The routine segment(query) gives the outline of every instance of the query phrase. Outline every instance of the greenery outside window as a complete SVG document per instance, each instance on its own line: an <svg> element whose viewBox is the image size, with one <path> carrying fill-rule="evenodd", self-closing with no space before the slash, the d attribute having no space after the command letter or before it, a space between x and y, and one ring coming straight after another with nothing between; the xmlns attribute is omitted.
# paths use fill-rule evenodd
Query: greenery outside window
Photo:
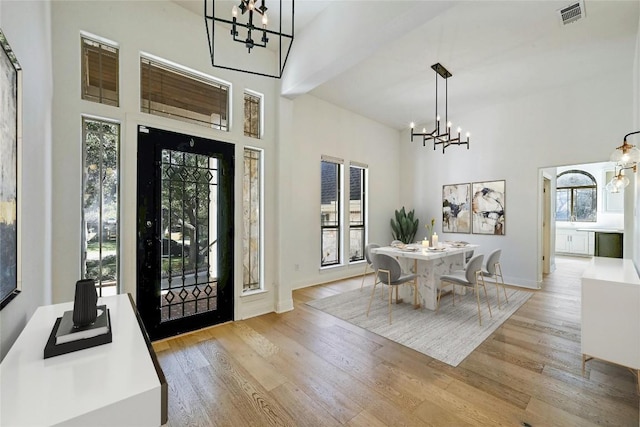
<svg viewBox="0 0 640 427"><path fill-rule="evenodd" d="M119 49L114 45L105 43L85 37L81 37L82 61L82 87L81 89L82 99L117 107L119 104Z"/></svg>
<svg viewBox="0 0 640 427"><path fill-rule="evenodd" d="M593 176L587 172L579 170L568 170L557 175L556 190L556 221L566 221L597 222L597 182Z"/></svg>
<svg viewBox="0 0 640 427"><path fill-rule="evenodd" d="M249 292L263 289L262 270L262 196L263 191L262 182L262 149L244 148L243 201L243 292Z"/></svg>
<svg viewBox="0 0 640 427"><path fill-rule="evenodd" d="M350 242L349 251L350 251L349 258L351 262L364 260L364 250L366 242L366 194L365 190L366 176L367 168L362 166L351 164L350 168L349 225Z"/></svg>
<svg viewBox="0 0 640 427"><path fill-rule="evenodd" d="M341 236L342 232L341 217L341 189L342 181L341 177L342 169L342 162L334 159L327 159L323 158L321 162L321 259L321 266L323 267L340 264L341 260Z"/></svg>
<svg viewBox="0 0 640 427"><path fill-rule="evenodd" d="M157 115L224 131L228 131L228 118L230 85L221 81L186 68L157 58L142 56L140 60L141 78L141 112Z"/></svg>
<svg viewBox="0 0 640 427"><path fill-rule="evenodd" d="M83 198L82 221L82 242L83 246L81 264L83 278L95 279L99 297L118 294L119 244L119 158L120 124L108 121L86 118L82 120L83 130L83 175L82 184Z"/></svg>
<svg viewBox="0 0 640 427"><path fill-rule="evenodd" d="M258 139L261 139L262 109L262 95L249 91L244 92L244 135L250 137Z"/></svg>

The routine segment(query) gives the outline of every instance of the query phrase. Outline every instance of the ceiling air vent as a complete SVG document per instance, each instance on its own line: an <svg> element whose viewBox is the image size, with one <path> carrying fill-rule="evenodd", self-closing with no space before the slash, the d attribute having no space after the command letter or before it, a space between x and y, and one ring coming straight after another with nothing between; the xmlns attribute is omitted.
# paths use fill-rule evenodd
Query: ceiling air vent
<svg viewBox="0 0 640 427"><path fill-rule="evenodd" d="M565 25L572 23L586 16L584 4L584 0L579 0L581 1L576 2L557 11L559 17L562 24Z"/></svg>

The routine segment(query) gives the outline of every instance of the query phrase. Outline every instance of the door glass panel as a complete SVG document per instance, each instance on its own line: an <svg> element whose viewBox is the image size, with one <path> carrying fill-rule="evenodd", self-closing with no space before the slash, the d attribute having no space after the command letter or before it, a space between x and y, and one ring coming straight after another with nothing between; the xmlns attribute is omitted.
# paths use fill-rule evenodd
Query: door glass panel
<svg viewBox="0 0 640 427"><path fill-rule="evenodd" d="M218 231L218 161L215 157L166 149L162 151L161 198L162 213L161 224L162 246L161 258L161 322L217 310L218 281L217 249Z"/></svg>

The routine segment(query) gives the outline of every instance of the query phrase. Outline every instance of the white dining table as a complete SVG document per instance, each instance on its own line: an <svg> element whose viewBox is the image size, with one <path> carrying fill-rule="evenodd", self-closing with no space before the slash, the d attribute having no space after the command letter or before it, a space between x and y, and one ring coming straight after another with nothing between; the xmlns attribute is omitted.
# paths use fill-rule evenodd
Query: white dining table
<svg viewBox="0 0 640 427"><path fill-rule="evenodd" d="M418 283L418 297L419 305L431 310L436 310L437 300L438 282L441 275L448 274L456 270L464 269L466 253L478 248L478 245L470 244L463 246L454 245L447 242L442 242L437 249L431 249L418 244L406 245L402 248L389 246L372 249L372 254L384 254L398 258L402 265L404 271L411 271L417 273ZM415 300L414 287L402 287L399 292L402 299Z"/></svg>

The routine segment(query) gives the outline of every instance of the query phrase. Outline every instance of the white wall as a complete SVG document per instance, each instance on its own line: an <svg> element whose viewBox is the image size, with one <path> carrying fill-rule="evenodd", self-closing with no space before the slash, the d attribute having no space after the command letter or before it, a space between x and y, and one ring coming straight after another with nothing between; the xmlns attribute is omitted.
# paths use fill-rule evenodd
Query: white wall
<svg viewBox="0 0 640 427"><path fill-rule="evenodd" d="M121 273L122 291L135 293L136 124L143 124L220 140L236 144L236 159L241 159L243 145L265 148L265 293L241 297L241 192L242 161L236 161L236 263L235 270L236 320L276 310L280 311L292 308L291 289L362 273L363 263L320 271L320 155L324 154L370 164L370 241L387 242L390 238L388 221L399 201L399 152L397 131L309 96L304 96L293 101L280 98L277 80L211 68L202 18L168 1L112 2L53 2L53 27L55 104L53 176L54 202L53 301L58 302L72 299L74 284L80 273L81 115L86 114L117 120L121 123ZM139 51L150 53L231 82L233 86L233 127L227 133L139 113ZM120 108L80 100L80 30L112 40L120 45ZM265 136L260 140L243 137L242 125L242 92L245 87L265 94Z"/></svg>
<svg viewBox="0 0 640 427"><path fill-rule="evenodd" d="M640 206L640 171L635 174L635 204L630 204L630 206L626 211L626 226L633 235L633 252L631 255L635 262L636 270L640 273ZM640 130L640 17L638 35L636 40L635 55L633 78L634 108L634 119L632 131ZM633 191L632 187L626 194ZM638 141L638 136L636 135L635 141ZM636 144L640 149L640 144Z"/></svg>
<svg viewBox="0 0 640 427"><path fill-rule="evenodd" d="M322 154L343 159L346 166L353 161L367 164L369 173L368 196L369 227L368 232L369 242L386 243L391 241L389 221L395 209L399 208L400 166L398 136L397 131L309 95L304 95L292 101L282 100L281 111L288 112L290 119L290 130L284 129L280 139L280 213L281 229L279 246L280 252L281 283L294 289L360 274L365 269L362 262L352 265L321 269L320 206L320 164ZM290 302L280 301L281 310L286 309ZM286 290L282 296L292 298Z"/></svg>
<svg viewBox="0 0 640 427"><path fill-rule="evenodd" d="M275 242L277 233L275 211L275 167L277 82L273 79L213 68L210 61L203 18L169 1L75 1L52 3L54 67L54 120L53 189L55 196L53 203L53 221L56 225L53 231L53 302L70 301L73 297L74 285L80 274L82 145L81 132L81 116L85 114L119 121L121 125L121 160L120 267L121 291L136 294L136 189L137 125L142 124L231 143L236 145L235 214L235 315L237 319L274 310L273 285L276 273ZM226 132L141 113L139 105L139 52L149 53L232 83L231 131ZM242 286L242 265L241 250L243 149L247 145L265 149L265 274L266 292L256 295L240 297ZM120 107L113 107L82 100L80 94L80 31L106 38L120 45ZM246 138L243 134L243 92L245 88L265 94L265 130L263 139ZM258 60L261 53L252 51L251 57Z"/></svg>
<svg viewBox="0 0 640 427"><path fill-rule="evenodd" d="M463 239L480 245L483 253L502 247L502 263L507 282L530 287L538 286L538 214L539 168L607 160L619 135L623 135L633 125L632 64L633 58L631 54L628 62L618 64L609 74L493 106L454 119L472 133L471 147L450 147L444 155L430 147L423 148L421 143L410 144L408 130L402 133L402 182L415 184L402 186L402 201L415 207L421 218L434 216L440 218L442 184L506 179L506 236L485 236L470 234L444 234L443 239ZM620 49L634 50L632 46L620 45ZM437 227L441 232L441 219Z"/></svg>
<svg viewBox="0 0 640 427"><path fill-rule="evenodd" d="M20 172L22 182L21 191L18 196L21 204L21 215L18 220L22 231L21 247L22 267L22 292L0 312L0 360L4 357L37 307L51 302L51 166L51 121L52 107L50 2L36 2L4 1L0 2L0 25L23 69L23 90L22 94L23 127L22 150L23 166Z"/></svg>

